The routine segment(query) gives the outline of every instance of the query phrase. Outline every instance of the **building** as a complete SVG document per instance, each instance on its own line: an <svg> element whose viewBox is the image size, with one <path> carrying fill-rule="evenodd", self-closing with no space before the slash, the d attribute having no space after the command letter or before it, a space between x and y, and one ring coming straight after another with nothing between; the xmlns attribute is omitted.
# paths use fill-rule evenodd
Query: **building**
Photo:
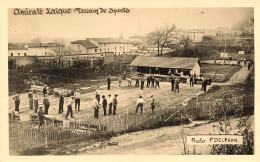
<svg viewBox="0 0 260 162"><path fill-rule="evenodd" d="M8 43L8 56L12 56L10 57L17 56L27 56L28 54L28 49L24 47L23 46L23 45L18 44Z"/></svg>
<svg viewBox="0 0 260 162"><path fill-rule="evenodd" d="M203 39L204 34L205 36L205 32L201 31L189 31L189 33L188 34L190 39L194 42L201 42Z"/></svg>
<svg viewBox="0 0 260 162"><path fill-rule="evenodd" d="M75 52L75 54L96 54L106 52L110 53L111 52L117 55L126 54L130 53L131 51L137 44L134 42L129 41L125 39L117 38L86 38L86 40L79 40L71 42L72 48Z"/></svg>
<svg viewBox="0 0 260 162"><path fill-rule="evenodd" d="M149 74L153 74L168 75L169 68L170 70L171 68L172 72L176 72L181 73L179 72L183 71L184 75L194 74L194 71L199 77L200 73L200 65L198 59L198 58L178 57L151 57L141 56L137 56L133 61L130 66L134 66L137 68L137 72Z"/></svg>
<svg viewBox="0 0 260 162"><path fill-rule="evenodd" d="M25 46L23 47L28 48L28 56L49 56L54 54L54 53L53 49L56 48L57 44L53 43L27 43L23 45Z"/></svg>
<svg viewBox="0 0 260 162"><path fill-rule="evenodd" d="M243 32L235 31L220 31L216 33L216 37L215 38L219 40L233 40L239 38L240 38L240 37L242 33Z"/></svg>

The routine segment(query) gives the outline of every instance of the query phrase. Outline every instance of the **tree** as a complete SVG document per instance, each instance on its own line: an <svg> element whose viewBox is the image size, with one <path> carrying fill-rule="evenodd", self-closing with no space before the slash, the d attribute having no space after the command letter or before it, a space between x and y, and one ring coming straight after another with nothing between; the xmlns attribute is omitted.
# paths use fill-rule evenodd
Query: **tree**
<svg viewBox="0 0 260 162"><path fill-rule="evenodd" d="M175 38L175 34L173 33L177 26L173 25L171 27L167 26L159 28L157 28L152 32L148 34L148 43L151 44L156 45L157 47L157 53L159 57L160 53L161 53L162 56L163 47L164 48L171 45L173 42Z"/></svg>
<svg viewBox="0 0 260 162"><path fill-rule="evenodd" d="M65 40L62 38L57 38L55 39L54 39L52 43L54 43L54 47L52 48L53 54L51 55L54 55L56 60L57 60L59 67L60 69L61 62L63 58L66 53L65 46Z"/></svg>
<svg viewBox="0 0 260 162"><path fill-rule="evenodd" d="M178 43L180 47L184 47L185 56L187 56L187 51L190 46L192 46L192 42L193 43L189 36L185 35L181 35L178 40L179 42Z"/></svg>
<svg viewBox="0 0 260 162"><path fill-rule="evenodd" d="M211 154L216 154L220 155L224 154L229 155L240 154L253 154L254 148L254 133L251 127L252 122L249 122L249 116L245 117L243 117L244 112L243 109L243 105L241 101L239 101L236 103L231 103L231 100L232 96L230 92L227 88L223 89L220 95L220 98L216 104L214 105L214 109L211 113L210 119L214 121L218 121L218 124L212 126L217 129L219 134L230 134L230 131L235 129L231 127L231 123L229 118L228 118L227 114L233 111L235 117L239 117L238 123L235 127L239 130L236 132L234 132L234 134L243 136L243 145L229 145L217 144L211 145Z"/></svg>
<svg viewBox="0 0 260 162"><path fill-rule="evenodd" d="M163 40L163 29L161 28L156 28L154 31L148 34L148 43L150 44L157 45L157 51L158 57L159 55L161 44L163 42L162 38Z"/></svg>

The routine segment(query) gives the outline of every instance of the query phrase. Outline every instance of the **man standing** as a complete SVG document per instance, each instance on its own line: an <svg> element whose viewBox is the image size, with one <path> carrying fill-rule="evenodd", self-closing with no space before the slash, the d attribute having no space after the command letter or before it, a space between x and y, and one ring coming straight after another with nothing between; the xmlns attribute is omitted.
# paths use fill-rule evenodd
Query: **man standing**
<svg viewBox="0 0 260 162"><path fill-rule="evenodd" d="M17 95L12 99L15 100L15 111L19 112L20 99L19 94L15 94Z"/></svg>
<svg viewBox="0 0 260 162"><path fill-rule="evenodd" d="M100 91L99 87L97 87L96 94L96 98L98 102L99 105L100 99Z"/></svg>
<svg viewBox="0 0 260 162"><path fill-rule="evenodd" d="M139 99L138 97L137 102L136 113L138 113L138 110L140 106L141 111L141 115L143 111L143 104L145 103L142 97L143 96L139 96Z"/></svg>
<svg viewBox="0 0 260 162"><path fill-rule="evenodd" d="M107 95L109 96L108 101L109 107L109 111L108 115L111 115L112 113L112 106L113 100L111 96L111 94Z"/></svg>
<svg viewBox="0 0 260 162"><path fill-rule="evenodd" d="M47 85L45 85L43 89L43 93L44 97L46 96L47 92Z"/></svg>
<svg viewBox="0 0 260 162"><path fill-rule="evenodd" d="M172 73L170 80L171 78L171 88L173 92L174 90L174 86L175 82L174 75Z"/></svg>
<svg viewBox="0 0 260 162"><path fill-rule="evenodd" d="M77 108L78 105L78 111L80 111L80 102L81 94L79 90L80 89L77 89L75 95L74 93L75 99L75 112Z"/></svg>
<svg viewBox="0 0 260 162"><path fill-rule="evenodd" d="M103 106L104 116L106 116L106 111L107 105L107 101L105 97L105 95L102 96L103 100L102 105Z"/></svg>
<svg viewBox="0 0 260 162"><path fill-rule="evenodd" d="M31 89L29 93L28 92L29 105L29 109L33 109L33 94Z"/></svg>
<svg viewBox="0 0 260 162"><path fill-rule="evenodd" d="M179 94L179 78L177 76L175 79L175 91L174 91L175 93L177 89Z"/></svg>
<svg viewBox="0 0 260 162"><path fill-rule="evenodd" d="M144 86L144 75L141 79L141 90L143 90Z"/></svg>
<svg viewBox="0 0 260 162"><path fill-rule="evenodd" d="M158 88L160 88L159 81L159 79L157 77L155 80L155 90L158 85Z"/></svg>
<svg viewBox="0 0 260 162"><path fill-rule="evenodd" d="M96 96L94 103L94 118L98 118L99 114L99 106L98 99Z"/></svg>
<svg viewBox="0 0 260 162"><path fill-rule="evenodd" d="M168 74L170 77L172 74L172 73L171 69L169 69Z"/></svg>
<svg viewBox="0 0 260 162"><path fill-rule="evenodd" d="M151 75L151 79L150 79L152 83L151 88L154 88L154 78L155 80L154 75Z"/></svg>
<svg viewBox="0 0 260 162"><path fill-rule="evenodd" d="M194 80L192 75L191 74L189 79L190 83L190 87L193 87L193 83L194 85L193 80Z"/></svg>
<svg viewBox="0 0 260 162"><path fill-rule="evenodd" d="M34 102L34 109L35 109L34 113L37 113L38 109L38 101L39 99L37 95L35 93Z"/></svg>
<svg viewBox="0 0 260 162"><path fill-rule="evenodd" d="M139 87L139 79L136 75L135 80L136 78L136 83L135 87Z"/></svg>
<svg viewBox="0 0 260 162"><path fill-rule="evenodd" d="M43 104L45 108L44 114L47 114L48 116L48 111L50 104L50 102L47 95L45 95L45 97L43 101Z"/></svg>
<svg viewBox="0 0 260 162"><path fill-rule="evenodd" d="M151 100L152 98L151 102L151 106L152 114L154 113L155 105L155 99L153 95L151 95Z"/></svg>
<svg viewBox="0 0 260 162"><path fill-rule="evenodd" d="M59 114L63 113L64 99L64 97L61 93L59 103Z"/></svg>
<svg viewBox="0 0 260 162"><path fill-rule="evenodd" d="M248 70L250 70L251 65L249 61L248 66Z"/></svg>
<svg viewBox="0 0 260 162"><path fill-rule="evenodd" d="M113 100L113 115L116 115L117 103L118 105L117 96L119 95L115 94L115 96Z"/></svg>
<svg viewBox="0 0 260 162"><path fill-rule="evenodd" d="M107 79L107 85L108 85L107 89L110 90L110 85L111 83L110 74Z"/></svg>
<svg viewBox="0 0 260 162"><path fill-rule="evenodd" d="M71 118L75 118L73 116L73 112L72 108L74 96L70 96L72 97L68 100L67 109L67 113L65 119L68 120L69 113L70 115L71 113Z"/></svg>
<svg viewBox="0 0 260 162"><path fill-rule="evenodd" d="M118 84L120 88L121 86L122 80L121 76L119 76L118 80Z"/></svg>
<svg viewBox="0 0 260 162"><path fill-rule="evenodd" d="M151 75L147 76L147 88L151 87L150 86L150 76Z"/></svg>
<svg viewBox="0 0 260 162"><path fill-rule="evenodd" d="M39 121L39 128L43 126L44 122L44 114L42 110L42 106L40 106L39 109L38 113Z"/></svg>

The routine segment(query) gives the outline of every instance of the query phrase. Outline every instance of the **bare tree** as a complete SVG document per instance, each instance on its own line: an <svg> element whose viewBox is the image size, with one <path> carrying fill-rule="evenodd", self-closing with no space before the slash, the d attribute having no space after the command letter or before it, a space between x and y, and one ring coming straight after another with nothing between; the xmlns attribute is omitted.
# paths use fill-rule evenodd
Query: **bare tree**
<svg viewBox="0 0 260 162"><path fill-rule="evenodd" d="M157 53L159 57L160 53L162 56L163 49L168 46L173 42L175 38L175 34L173 33L176 28L177 27L173 24L171 27L166 25L165 27L157 28L152 32L148 34L148 40L149 44L152 44L157 46Z"/></svg>
<svg viewBox="0 0 260 162"><path fill-rule="evenodd" d="M187 56L187 51L190 46L192 46L192 42L193 43L189 36L185 35L182 35L178 38L179 42L178 44L180 44L178 45L184 47L185 56Z"/></svg>
<svg viewBox="0 0 260 162"><path fill-rule="evenodd" d="M156 28L154 31L148 34L148 43L151 44L157 45L157 52L158 56L159 56L161 45L163 41L163 29L161 28Z"/></svg>
<svg viewBox="0 0 260 162"><path fill-rule="evenodd" d="M62 61L65 54L66 54L65 45L65 40L62 38L57 38L55 39L54 39L52 43L54 43L54 47L52 48L53 54L59 65L60 68L61 61Z"/></svg>

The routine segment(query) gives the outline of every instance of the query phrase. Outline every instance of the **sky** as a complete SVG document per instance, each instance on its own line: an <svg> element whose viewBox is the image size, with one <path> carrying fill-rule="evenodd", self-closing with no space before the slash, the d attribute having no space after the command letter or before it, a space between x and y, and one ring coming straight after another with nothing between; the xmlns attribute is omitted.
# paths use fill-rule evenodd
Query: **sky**
<svg viewBox="0 0 260 162"><path fill-rule="evenodd" d="M41 37L44 42L51 41L57 38L63 38L70 41L96 37L119 37L122 32L124 38L137 35L144 35L152 31L158 27L175 24L177 28L188 29L213 29L223 27L231 28L235 24L240 22L250 15L253 15L253 8L143 8L129 8L130 12L129 13L109 14L81 14L75 13L63 15L50 15L46 14L40 15L14 15L14 9L9 9L8 14L8 36L9 42L28 42L37 37ZM43 9L45 14L46 9Z"/></svg>

